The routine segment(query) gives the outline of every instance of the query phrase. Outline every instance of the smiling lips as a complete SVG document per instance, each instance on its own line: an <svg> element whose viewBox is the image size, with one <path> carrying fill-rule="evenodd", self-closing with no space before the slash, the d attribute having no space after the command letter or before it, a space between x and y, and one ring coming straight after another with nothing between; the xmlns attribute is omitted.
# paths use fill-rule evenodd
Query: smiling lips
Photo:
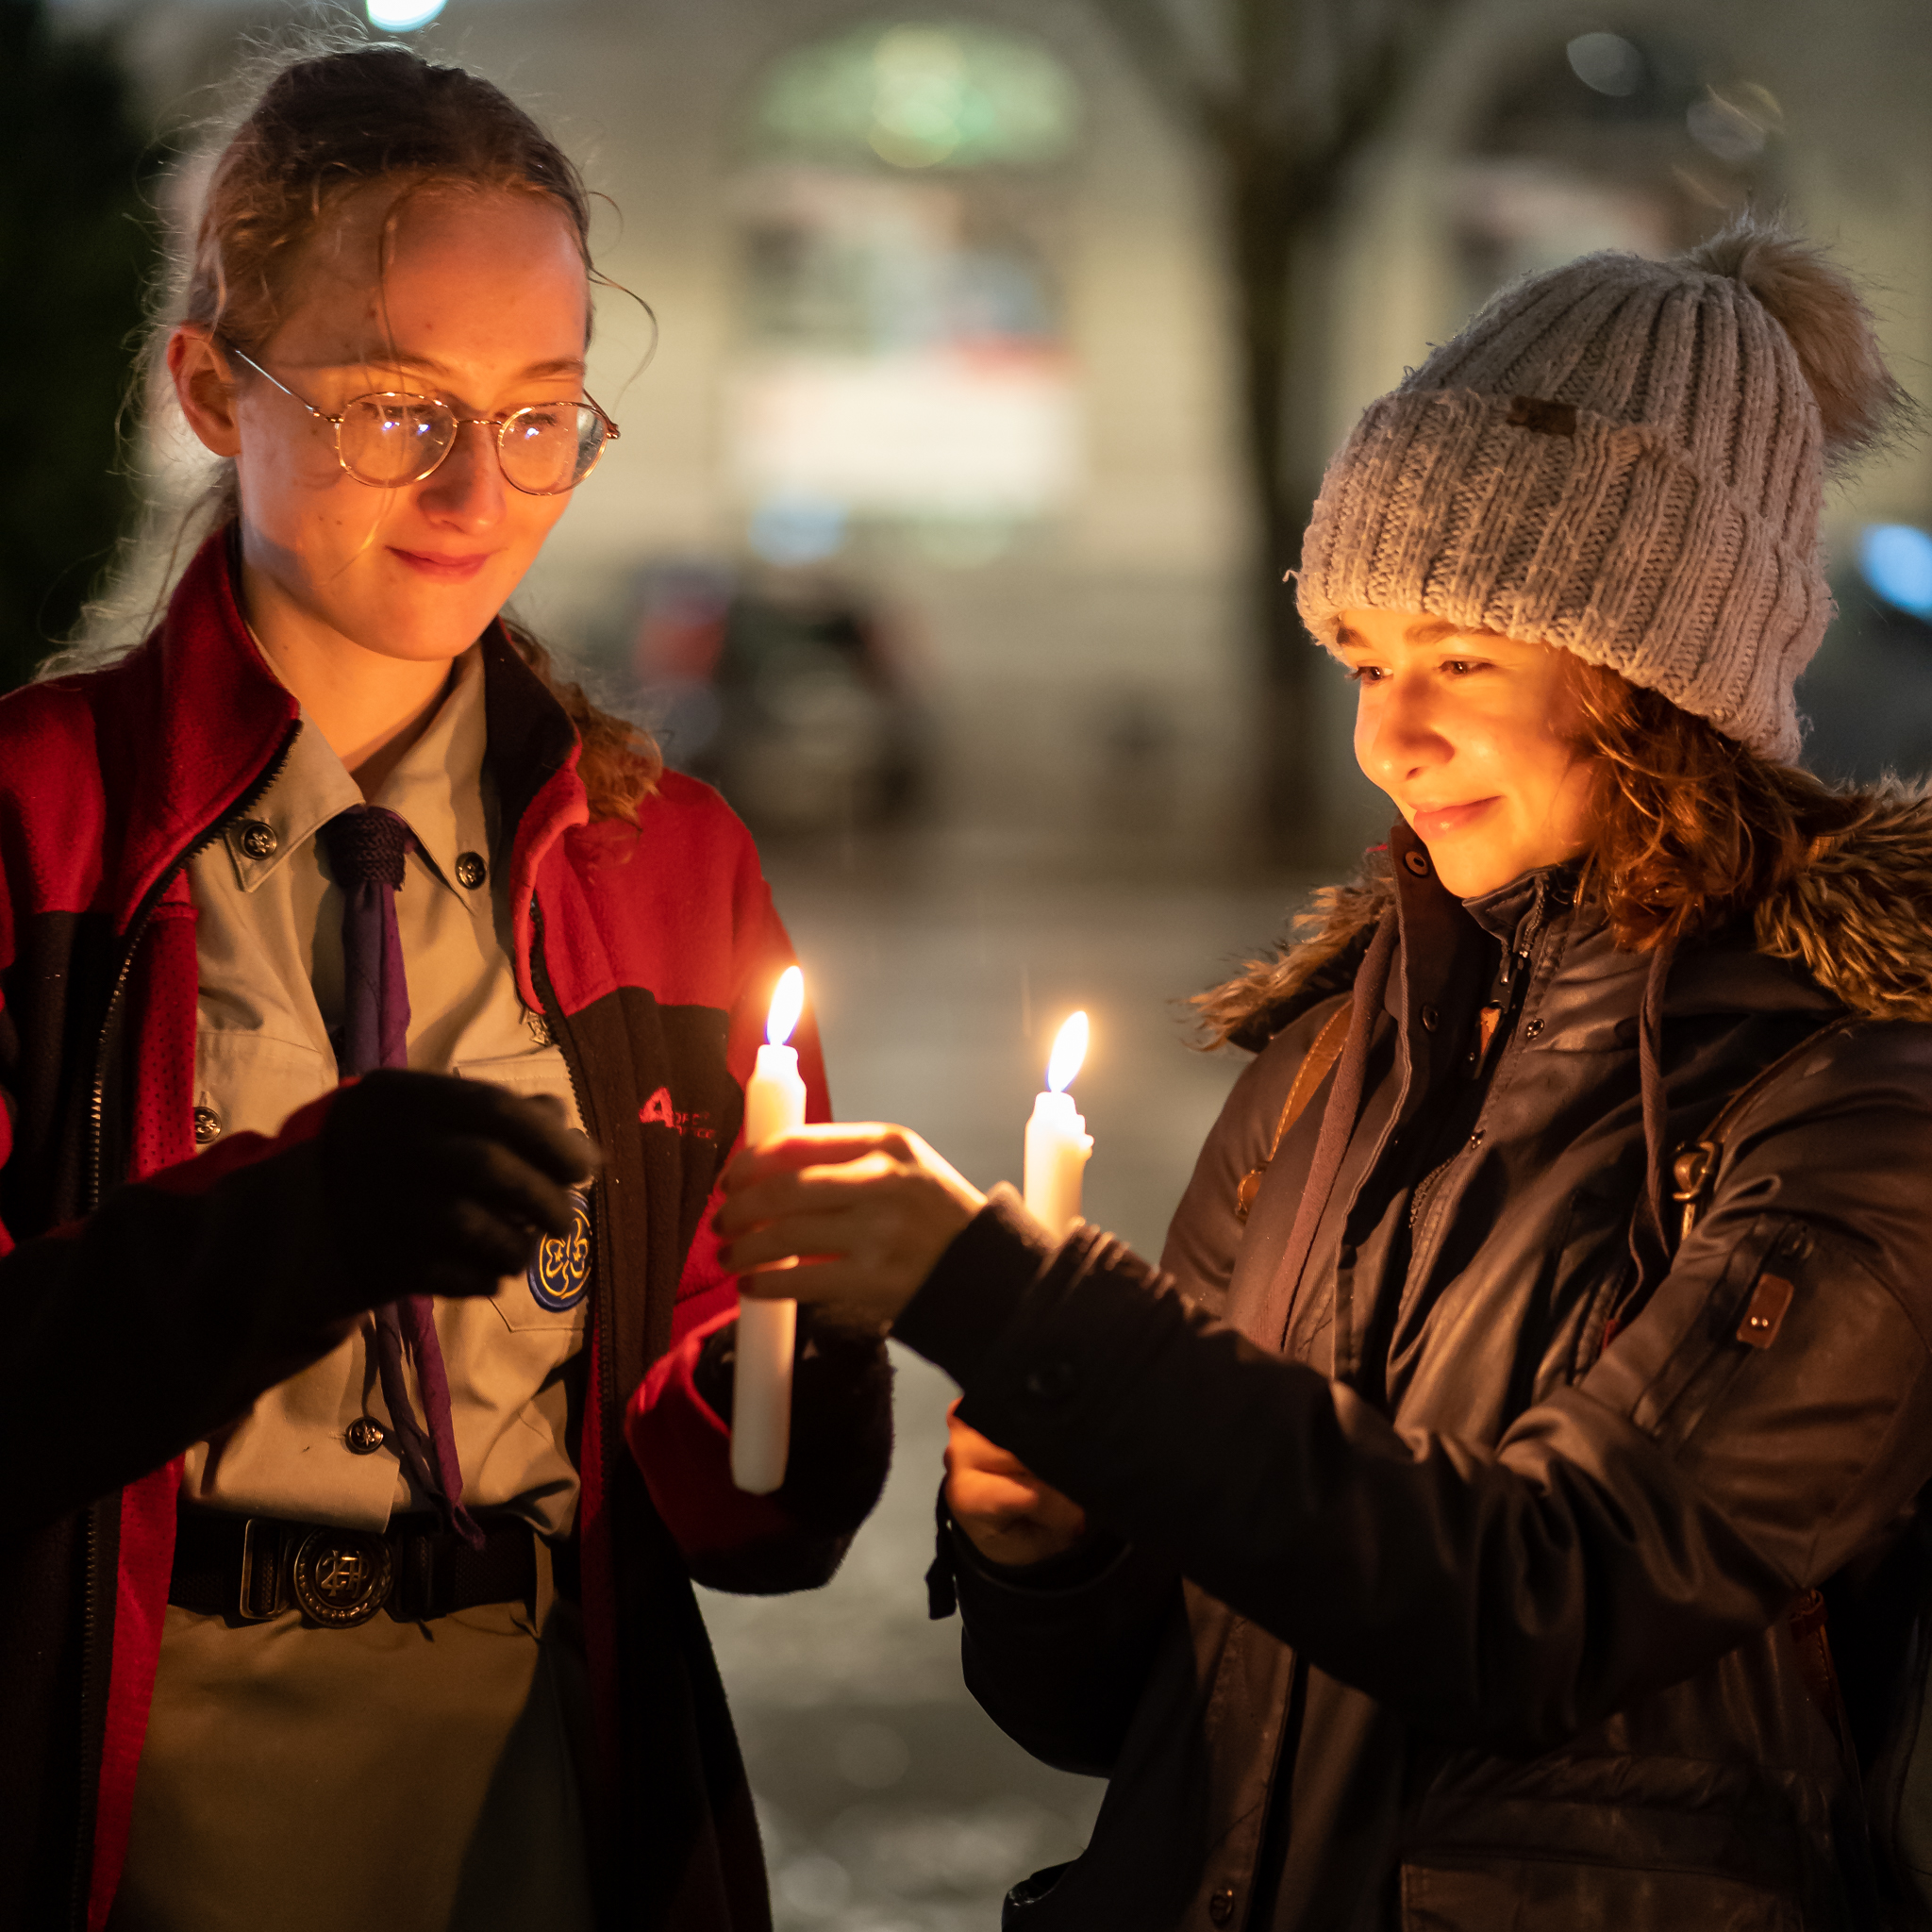
<svg viewBox="0 0 1932 1932"><path fill-rule="evenodd" d="M433 581L461 583L473 579L488 563L492 553L485 552L462 556L445 556L416 552L391 545L391 553L408 566Z"/></svg>
<svg viewBox="0 0 1932 1932"><path fill-rule="evenodd" d="M1491 807L1501 802L1496 795L1472 801L1427 809L1417 809L1412 822L1412 829L1425 843L1434 839L1450 835L1469 827Z"/></svg>

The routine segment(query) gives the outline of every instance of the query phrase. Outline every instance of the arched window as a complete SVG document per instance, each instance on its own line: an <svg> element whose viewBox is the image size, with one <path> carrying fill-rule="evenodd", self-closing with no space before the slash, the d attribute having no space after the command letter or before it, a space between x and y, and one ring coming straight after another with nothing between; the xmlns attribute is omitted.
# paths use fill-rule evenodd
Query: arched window
<svg viewBox="0 0 1932 1932"><path fill-rule="evenodd" d="M1071 76L1048 49L1030 40L971 23L873 23L792 52L768 69L750 106L740 201L743 229L743 339L732 397L731 449L755 549L773 561L811 561L839 550L856 525L909 533L926 544L999 546L1017 527L1058 509L1079 482L1079 442L1074 372L1065 341L1058 264L1064 166L1078 139L1078 102Z"/></svg>

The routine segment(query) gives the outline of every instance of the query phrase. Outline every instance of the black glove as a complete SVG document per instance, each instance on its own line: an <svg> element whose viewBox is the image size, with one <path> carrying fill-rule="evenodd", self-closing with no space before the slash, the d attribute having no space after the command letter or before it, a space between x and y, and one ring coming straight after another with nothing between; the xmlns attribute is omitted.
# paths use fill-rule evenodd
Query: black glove
<svg viewBox="0 0 1932 1932"><path fill-rule="evenodd" d="M523 1097L486 1082L403 1070L373 1071L336 1097L319 1141L323 1234L319 1289L324 1319L347 1317L409 1294L478 1295L492 1293L500 1277L526 1267L542 1235L567 1236L574 1217L568 1190L593 1177L599 1158L589 1138L566 1125L555 1102Z"/></svg>

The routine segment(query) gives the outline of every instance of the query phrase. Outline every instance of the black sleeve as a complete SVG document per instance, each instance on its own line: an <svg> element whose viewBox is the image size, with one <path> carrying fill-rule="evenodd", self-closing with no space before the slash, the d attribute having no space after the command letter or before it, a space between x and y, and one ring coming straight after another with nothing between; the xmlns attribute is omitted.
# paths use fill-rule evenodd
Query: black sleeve
<svg viewBox="0 0 1932 1932"><path fill-rule="evenodd" d="M1346 1388L1260 1349L1186 1305L1171 1284L1098 1231L1081 1230L1047 1261L997 1201L973 1225L973 1282L942 1267L908 1307L897 1332L962 1383L965 1414L1123 1540L1165 1555L1198 1586L1432 1735L1493 1749L1541 1750L1650 1690L1690 1675L1774 1621L1796 1591L1820 1582L1885 1531L1932 1474L1932 1029L1877 1026L1849 1037L1728 1150L1712 1206L1650 1303L1584 1380L1525 1412L1494 1447L1396 1428ZM1772 1345L1755 1346L1739 1332L1767 1276L1790 1291Z"/></svg>
<svg viewBox="0 0 1932 1932"><path fill-rule="evenodd" d="M1110 1774L1166 1628L1183 1611L1179 1576L1172 1563L1098 1531L1060 1557L1019 1569L988 1562L956 1525L944 1526L962 1621L962 1667L967 1687L996 1724L1034 1757L1063 1771L1102 1777Z"/></svg>
<svg viewBox="0 0 1932 1932"><path fill-rule="evenodd" d="M260 1292L265 1268L308 1269L320 1260L291 1250L290 1228L321 1226L319 1154L308 1142L235 1169L202 1192L181 1192L163 1183L119 1188L82 1224L25 1242L0 1260L0 1293L8 1309L13 1373L8 1401L0 1409L0 1457L14 1474L8 1514L23 1528L43 1523L133 1481L238 1418L266 1390L329 1352L348 1330L344 1322L303 1325L291 1313L316 1297Z"/></svg>

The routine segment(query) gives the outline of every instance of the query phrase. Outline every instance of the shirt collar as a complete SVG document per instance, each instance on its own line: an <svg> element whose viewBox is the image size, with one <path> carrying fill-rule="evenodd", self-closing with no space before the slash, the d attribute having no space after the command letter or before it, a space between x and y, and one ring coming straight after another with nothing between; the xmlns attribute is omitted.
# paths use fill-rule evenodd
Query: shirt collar
<svg viewBox="0 0 1932 1932"><path fill-rule="evenodd" d="M455 661L451 688L422 735L392 771L374 803L397 813L408 825L432 871L453 891L483 884L490 843L481 783L487 738L481 650L474 645ZM242 891L254 892L338 814L364 804L358 786L305 711L290 755L273 784L247 814L226 826L225 836Z"/></svg>

